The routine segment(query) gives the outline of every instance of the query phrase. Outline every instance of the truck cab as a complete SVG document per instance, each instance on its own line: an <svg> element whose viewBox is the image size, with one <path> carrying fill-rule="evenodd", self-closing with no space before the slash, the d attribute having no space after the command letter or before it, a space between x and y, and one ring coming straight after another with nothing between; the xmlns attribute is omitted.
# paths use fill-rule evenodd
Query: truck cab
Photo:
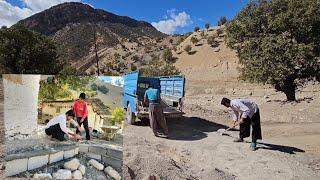
<svg viewBox="0 0 320 180"><path fill-rule="evenodd" d="M128 73L124 75L124 108L126 111L126 121L130 124L134 124L137 118L141 119L145 119L149 118L148 108L148 104L144 104L143 101L145 92L151 84L155 88L159 89L161 93L161 103L165 117L175 118L180 117L184 114L182 110L183 105L183 101L185 93L185 80L184 76L176 76L178 75L170 76L150 77L146 77L140 76L140 71L133 71L135 72Z"/></svg>

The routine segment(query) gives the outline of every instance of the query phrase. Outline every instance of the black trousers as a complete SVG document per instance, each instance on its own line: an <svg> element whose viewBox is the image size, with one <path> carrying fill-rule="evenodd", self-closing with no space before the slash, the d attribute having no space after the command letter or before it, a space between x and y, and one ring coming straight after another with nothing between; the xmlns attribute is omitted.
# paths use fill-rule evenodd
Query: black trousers
<svg viewBox="0 0 320 180"><path fill-rule="evenodd" d="M81 127L82 123L84 126L84 127L86 134L86 139L89 140L90 140L90 135L88 123L88 118L86 117L83 122L80 122L82 118L83 117L77 117L77 121L80 127ZM80 132L77 128L76 131L76 133L79 133Z"/></svg>
<svg viewBox="0 0 320 180"><path fill-rule="evenodd" d="M65 140L64 134L65 134L61 129L59 124L55 124L55 125L48 127L50 128L45 129L45 133L49 136L53 136L51 137L54 138L58 140L63 141Z"/></svg>
<svg viewBox="0 0 320 180"><path fill-rule="evenodd" d="M252 116L252 118L247 117L241 125L240 123L240 132L239 137L241 138L245 138L250 136L251 125L252 127L252 141L254 142L257 140L261 140L262 138L261 130L260 117L259 108L256 113Z"/></svg>

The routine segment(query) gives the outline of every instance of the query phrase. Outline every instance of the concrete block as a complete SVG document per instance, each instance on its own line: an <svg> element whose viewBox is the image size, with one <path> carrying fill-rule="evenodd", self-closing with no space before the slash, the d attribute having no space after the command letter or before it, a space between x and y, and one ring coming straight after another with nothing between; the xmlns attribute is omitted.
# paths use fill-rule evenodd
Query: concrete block
<svg viewBox="0 0 320 180"><path fill-rule="evenodd" d="M64 159L64 151L60 151L56 153L54 153L49 155L49 164L50 164L60 161Z"/></svg>
<svg viewBox="0 0 320 180"><path fill-rule="evenodd" d="M75 156L75 149L71 149L73 150L68 150L64 151L64 159L67 159Z"/></svg>
<svg viewBox="0 0 320 180"><path fill-rule="evenodd" d="M107 155L113 157L120 159L124 158L123 157L123 151L122 150L112 149L107 149Z"/></svg>
<svg viewBox="0 0 320 180"><path fill-rule="evenodd" d="M87 153L87 156L90 158L95 159L101 161L101 155L92 153Z"/></svg>
<svg viewBox="0 0 320 180"><path fill-rule="evenodd" d="M7 161L6 164L6 176L12 176L28 170L28 158L23 158L25 159L18 159L10 161Z"/></svg>
<svg viewBox="0 0 320 180"><path fill-rule="evenodd" d="M113 158L109 156L102 156L102 162L104 162L104 163L109 165L113 167L119 169L117 168L122 168L122 159Z"/></svg>
<svg viewBox="0 0 320 180"><path fill-rule="evenodd" d="M42 155L44 156L40 156L30 157L28 161L28 170L30 170L38 168L43 166L47 164L49 160L49 155Z"/></svg>
<svg viewBox="0 0 320 180"><path fill-rule="evenodd" d="M96 154L105 155L107 154L107 149L103 147L95 146L90 146L89 148L89 152L92 153Z"/></svg>
<svg viewBox="0 0 320 180"><path fill-rule="evenodd" d="M79 154L79 147L75 148L75 153L76 155Z"/></svg>
<svg viewBox="0 0 320 180"><path fill-rule="evenodd" d="M82 152L87 153L89 150L89 145L85 144L79 144L79 151Z"/></svg>

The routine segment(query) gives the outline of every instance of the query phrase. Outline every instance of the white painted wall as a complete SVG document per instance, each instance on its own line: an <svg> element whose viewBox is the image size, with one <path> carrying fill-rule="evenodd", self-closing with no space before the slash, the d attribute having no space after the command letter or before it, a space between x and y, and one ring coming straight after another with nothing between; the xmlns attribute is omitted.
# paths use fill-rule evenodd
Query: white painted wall
<svg viewBox="0 0 320 180"><path fill-rule="evenodd" d="M40 75L3 75L4 95L4 116L6 132L6 138L12 139L12 136L22 137L25 135L30 135L36 132L37 128L38 110L38 99L39 87Z"/></svg>

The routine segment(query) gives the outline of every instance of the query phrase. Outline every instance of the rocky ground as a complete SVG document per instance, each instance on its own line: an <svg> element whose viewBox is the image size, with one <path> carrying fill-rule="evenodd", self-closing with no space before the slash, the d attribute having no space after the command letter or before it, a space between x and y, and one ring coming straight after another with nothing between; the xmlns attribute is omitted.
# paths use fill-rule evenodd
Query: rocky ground
<svg viewBox="0 0 320 180"><path fill-rule="evenodd" d="M216 82L208 83L189 81L185 102L185 117L178 119L172 119L167 121L170 133L170 139L155 138L148 124L139 123L133 126L129 125L125 128L124 145L124 165L125 176L129 179L145 179L151 175L155 175L169 179L271 179L320 179L320 173L320 130L320 116L319 112L320 102L320 85L311 83L297 94L298 101L293 103L285 103L285 96L269 87L238 82L231 82L222 83ZM234 98L249 98L254 100L259 104L261 111L263 139L258 145L258 151L252 152L249 148L250 137L246 139L246 143L232 143L233 137L238 137L238 131L231 131L228 136L220 136L216 131L220 128L225 128L231 117L231 111L220 105L220 101L223 96Z"/></svg>
<svg viewBox="0 0 320 180"><path fill-rule="evenodd" d="M4 142L5 135L5 131L3 113L3 85L1 77L0 79L0 178L1 180L4 176L5 162L4 158L5 150L5 145L4 147L5 141Z"/></svg>

